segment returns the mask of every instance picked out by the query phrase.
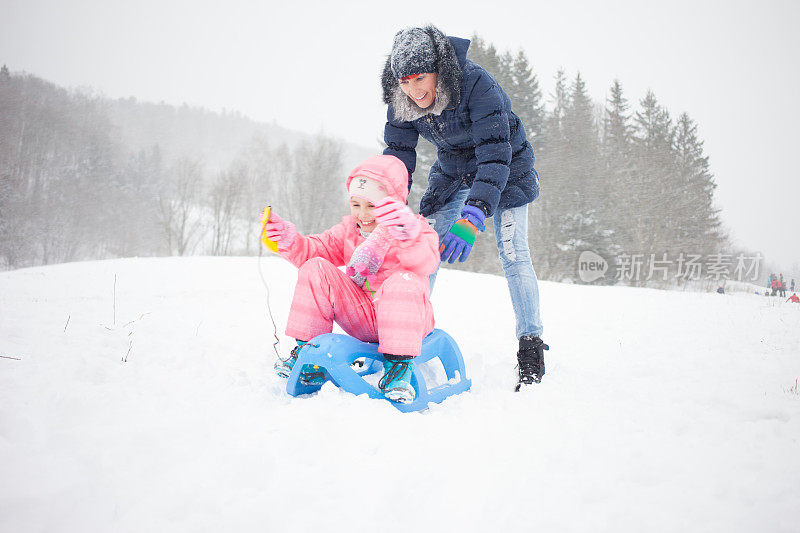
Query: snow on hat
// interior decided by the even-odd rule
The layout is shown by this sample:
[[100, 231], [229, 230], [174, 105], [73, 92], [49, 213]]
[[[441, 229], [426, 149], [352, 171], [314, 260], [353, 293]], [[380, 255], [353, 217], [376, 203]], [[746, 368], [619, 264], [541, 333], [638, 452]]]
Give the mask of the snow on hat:
[[389, 195], [385, 187], [377, 181], [365, 176], [354, 176], [350, 182], [348, 190], [350, 197], [360, 197], [370, 202], [374, 205], [379, 205], [384, 198]]
[[395, 35], [390, 59], [391, 69], [394, 77], [399, 79], [416, 74], [438, 72], [437, 59], [434, 42], [431, 36], [423, 28], [411, 28], [400, 31]]

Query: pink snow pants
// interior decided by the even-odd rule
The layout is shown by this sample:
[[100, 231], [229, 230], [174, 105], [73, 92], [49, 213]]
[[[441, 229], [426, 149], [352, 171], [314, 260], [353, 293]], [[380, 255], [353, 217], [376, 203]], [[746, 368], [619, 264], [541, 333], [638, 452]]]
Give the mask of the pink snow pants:
[[288, 319], [286, 334], [300, 340], [307, 341], [320, 334], [332, 332], [334, 320], [349, 335], [362, 341], [379, 342], [379, 352], [386, 354], [416, 356], [420, 354], [422, 340], [434, 327], [433, 310], [428, 298], [428, 279], [422, 280], [416, 274], [400, 271], [391, 275], [381, 284], [373, 300], [353, 281], [326, 259], [317, 257], [307, 261], [299, 268], [298, 279]]

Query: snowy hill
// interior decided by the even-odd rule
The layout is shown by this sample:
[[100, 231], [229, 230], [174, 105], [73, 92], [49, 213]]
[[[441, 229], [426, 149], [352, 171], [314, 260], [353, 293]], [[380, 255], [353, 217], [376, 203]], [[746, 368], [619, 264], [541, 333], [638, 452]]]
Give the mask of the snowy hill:
[[[443, 270], [433, 297], [438, 326], [452, 334], [462, 348], [474, 389], [421, 413], [402, 414], [383, 401], [351, 396], [329, 385], [313, 397], [289, 398], [272, 370], [271, 328], [257, 258], [170, 258], [77, 263], [0, 273], [0, 532], [55, 531], [535, 531], [694, 532], [797, 531], [800, 526], [800, 305], [748, 294], [724, 295], [541, 283], [545, 339], [550, 345], [544, 382], [529, 393], [513, 394], [514, 324], [504, 278]], [[285, 353], [292, 344], [282, 334], [297, 271], [287, 263], [271, 257], [261, 260]]]

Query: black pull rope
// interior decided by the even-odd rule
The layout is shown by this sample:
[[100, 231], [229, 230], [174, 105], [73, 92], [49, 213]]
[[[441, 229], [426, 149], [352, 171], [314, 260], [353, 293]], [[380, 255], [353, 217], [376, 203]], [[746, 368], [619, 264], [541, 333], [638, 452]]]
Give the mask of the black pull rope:
[[266, 230], [266, 220], [262, 222], [262, 231], [259, 240], [258, 249], [259, 247], [258, 264], [259, 275], [266, 290], [266, 298], [268, 313], [273, 326], [273, 334], [275, 341], [273, 344], [273, 349], [277, 357], [284, 362], [287, 360], [280, 356], [278, 348], [280, 340], [277, 334], [277, 328], [270, 304], [270, 292], [269, 287], [263, 273], [262, 266], [262, 258], [263, 252], [260, 240], [265, 236]]

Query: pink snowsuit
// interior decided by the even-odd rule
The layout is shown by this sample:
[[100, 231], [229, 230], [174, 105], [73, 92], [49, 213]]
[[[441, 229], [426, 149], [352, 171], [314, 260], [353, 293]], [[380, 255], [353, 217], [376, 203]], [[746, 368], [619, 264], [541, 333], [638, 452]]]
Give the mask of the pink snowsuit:
[[[362, 341], [379, 342], [379, 351], [384, 354], [419, 356], [422, 340], [434, 327], [433, 311], [429, 299], [429, 277], [439, 265], [438, 236], [422, 216], [416, 215], [422, 227], [417, 238], [403, 240], [393, 239], [383, 261], [369, 287], [375, 293], [373, 298], [337, 267], [348, 264], [355, 249], [365, 241], [354, 216], [348, 215], [338, 224], [318, 235], [297, 236], [289, 247], [278, 253], [300, 269], [285, 334], [305, 342], [320, 334], [332, 332], [334, 320], [348, 334]], [[365, 176], [382, 183], [391, 197], [406, 202], [408, 174], [404, 164], [393, 156], [374, 156], [355, 168], [347, 180], [347, 187], [354, 176]]]

